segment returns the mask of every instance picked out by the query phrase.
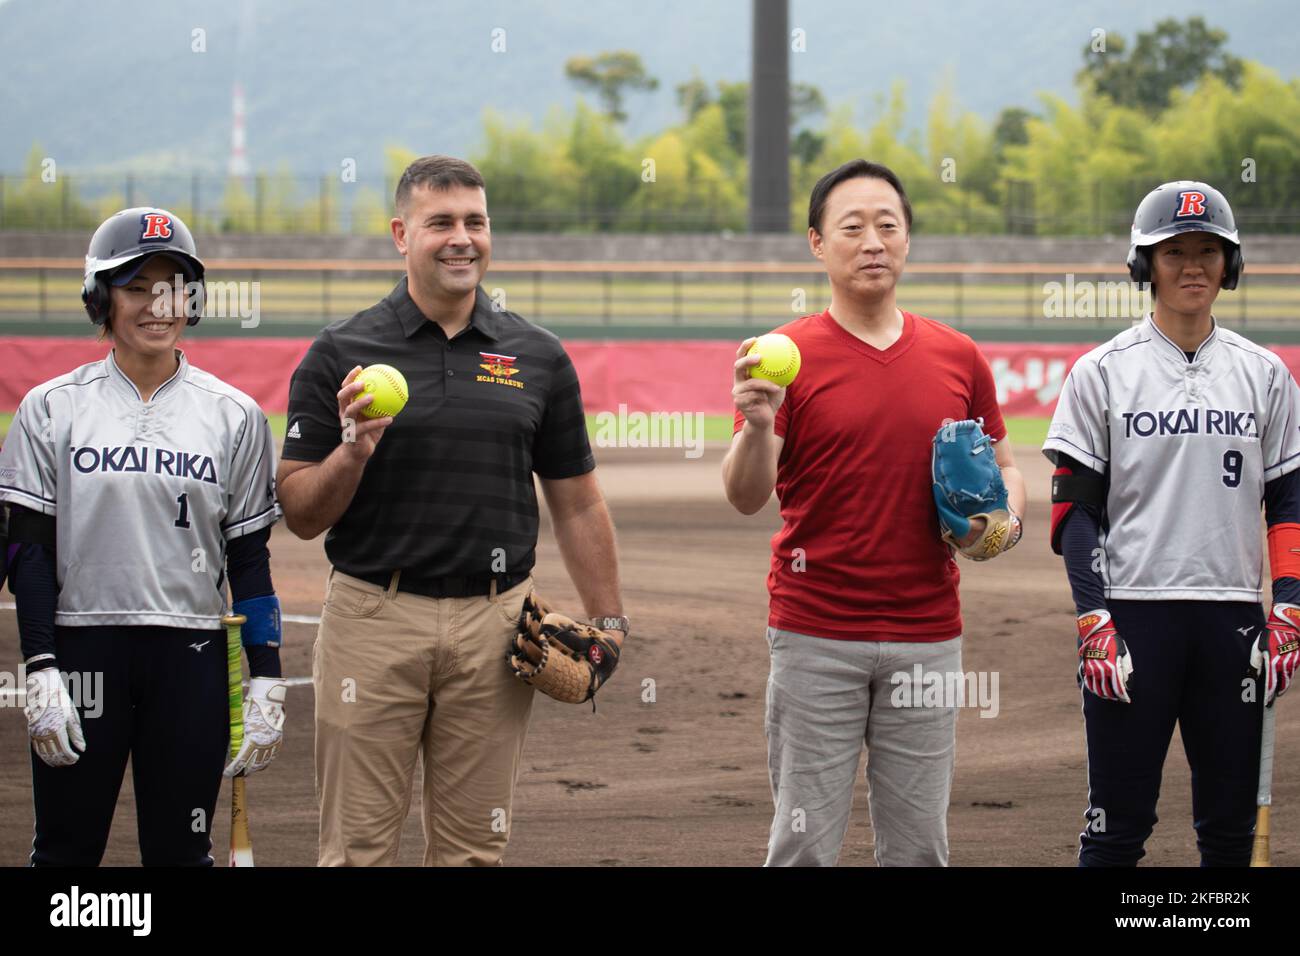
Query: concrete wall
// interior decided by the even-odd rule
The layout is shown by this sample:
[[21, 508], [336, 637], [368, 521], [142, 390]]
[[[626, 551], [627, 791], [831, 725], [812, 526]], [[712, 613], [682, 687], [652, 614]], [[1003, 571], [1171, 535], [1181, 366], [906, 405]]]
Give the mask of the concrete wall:
[[[593, 235], [501, 234], [494, 237], [494, 258], [500, 261], [556, 260], [577, 261], [767, 261], [800, 262], [811, 259], [805, 238], [799, 235], [631, 234]], [[1042, 262], [1115, 264], [1124, 262], [1128, 246], [1127, 237], [1102, 238], [970, 237], [917, 235], [912, 242], [910, 262]], [[250, 236], [202, 235], [198, 237], [203, 258], [397, 259], [391, 240], [383, 236]], [[89, 236], [83, 233], [0, 232], [0, 257], [83, 257]], [[1247, 263], [1300, 263], [1300, 236], [1262, 236], [1247, 239]]]

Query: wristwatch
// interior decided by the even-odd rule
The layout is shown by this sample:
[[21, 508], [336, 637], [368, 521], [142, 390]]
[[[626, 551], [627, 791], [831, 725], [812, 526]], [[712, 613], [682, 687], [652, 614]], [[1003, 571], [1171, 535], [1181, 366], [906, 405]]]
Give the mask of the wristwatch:
[[1021, 518], [1012, 511], [1010, 514], [1010, 523], [1011, 527], [1010, 538], [1006, 548], [1009, 549], [1015, 545], [1020, 539], [1023, 533], [1023, 526]]
[[625, 616], [607, 616], [603, 617], [592, 617], [591, 624], [598, 629], [603, 630], [614, 630], [623, 631], [625, 638], [630, 631], [630, 625], [629, 618]]

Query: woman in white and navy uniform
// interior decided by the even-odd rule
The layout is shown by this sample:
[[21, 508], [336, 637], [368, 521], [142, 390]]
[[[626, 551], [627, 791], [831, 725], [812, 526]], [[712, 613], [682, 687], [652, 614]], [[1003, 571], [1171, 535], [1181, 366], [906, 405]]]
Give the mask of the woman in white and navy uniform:
[[[1079, 667], [1087, 745], [1089, 798], [1080, 845], [1080, 866], [1135, 866], [1155, 825], [1163, 762], [1177, 724], [1192, 774], [1193, 818], [1202, 865], [1247, 865], [1255, 820], [1263, 707], [1287, 689], [1300, 654], [1300, 392], [1279, 356], [1218, 325], [1210, 311], [1220, 289], [1235, 289], [1244, 262], [1234, 218], [1225, 197], [1205, 183], [1184, 181], [1163, 184], [1144, 198], [1135, 215], [1128, 263], [1133, 281], [1151, 284], [1155, 310], [1140, 323], [1079, 359], [1067, 378], [1043, 450], [1054, 463], [1052, 545], [1064, 558], [1078, 615]], [[1274, 604], [1266, 620], [1262, 605], [1261, 502], [1266, 513]]]
[[[252, 398], [189, 364], [177, 340], [203, 313], [204, 268], [186, 224], [164, 209], [133, 207], [108, 218], [93, 235], [87, 255], [83, 299], [87, 312], [113, 347], [107, 356], [33, 388], [22, 401], [0, 455], [0, 501], [9, 504], [9, 579], [16, 600], [26, 682], [35, 811], [34, 865], [97, 865], [102, 859], [128, 757], [132, 765], [141, 860], [146, 865], [211, 865], [209, 834], [223, 774], [260, 770], [276, 755], [284, 719], [279, 607], [271, 582], [267, 541], [279, 513], [274, 494], [275, 449], [265, 417]], [[235, 612], [248, 617], [242, 633], [253, 679], [245, 702], [245, 746], [227, 765], [229, 727], [225, 631], [227, 574]]]

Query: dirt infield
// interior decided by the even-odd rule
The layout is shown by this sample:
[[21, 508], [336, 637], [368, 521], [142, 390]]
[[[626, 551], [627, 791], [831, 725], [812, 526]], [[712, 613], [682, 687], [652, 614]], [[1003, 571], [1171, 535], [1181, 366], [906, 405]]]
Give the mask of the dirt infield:
[[[764, 857], [771, 810], [763, 732], [763, 702], [768, 663], [764, 638], [768, 541], [780, 522], [774, 504], [750, 519], [733, 512], [722, 497], [718, 467], [723, 449], [711, 448], [701, 460], [685, 460], [680, 451], [600, 451], [598, 472], [617, 523], [626, 606], [635, 628], [617, 675], [600, 696], [599, 712], [538, 699], [525, 753], [507, 864], [758, 865]], [[1082, 721], [1075, 682], [1072, 608], [1061, 562], [1046, 546], [1048, 465], [1033, 448], [1018, 448], [1032, 496], [1026, 541], [1003, 558], [982, 566], [963, 562], [962, 602], [967, 626], [963, 669], [998, 674], [999, 712], [988, 720], [972, 707], [961, 712], [950, 819], [952, 865], [1072, 865], [1086, 798]], [[254, 846], [259, 865], [312, 865], [316, 858], [317, 818], [312, 769], [312, 691], [309, 685], [290, 690], [286, 745], [275, 765], [247, 785]], [[0, 865], [24, 865], [30, 850], [32, 820], [27, 740], [21, 710], [9, 705], [0, 714]], [[1273, 848], [1275, 866], [1300, 861], [1300, 790], [1294, 770], [1300, 763], [1300, 703], [1287, 699], [1279, 706]], [[1147, 864], [1196, 865], [1188, 770], [1178, 741], [1170, 747], [1156, 833], [1148, 845]], [[318, 615], [327, 567], [320, 541], [300, 542], [280, 525], [272, 538], [273, 573], [286, 614]], [[561, 606], [579, 607], [546, 525], [538, 549], [538, 585]], [[129, 772], [104, 863], [129, 866], [138, 862]], [[841, 865], [873, 863], [865, 784], [859, 778], [853, 817]], [[285, 676], [309, 675], [314, 626], [286, 624]], [[19, 658], [14, 612], [0, 610], [0, 668], [14, 672]], [[399, 862], [418, 865], [422, 852], [417, 785]], [[228, 843], [228, 788], [224, 788], [214, 840], [219, 864]], [[655, 702], [642, 702], [644, 680], [654, 680]]]

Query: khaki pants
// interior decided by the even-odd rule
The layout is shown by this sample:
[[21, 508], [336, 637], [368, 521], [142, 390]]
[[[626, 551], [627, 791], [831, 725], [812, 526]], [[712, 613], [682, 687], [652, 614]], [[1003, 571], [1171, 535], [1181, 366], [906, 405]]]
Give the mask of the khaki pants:
[[533, 689], [512, 676], [504, 657], [532, 578], [503, 593], [477, 597], [432, 599], [396, 590], [396, 580], [386, 589], [331, 570], [314, 655], [316, 788], [320, 806], [320, 865], [394, 865], [410, 803], [417, 756], [423, 757], [423, 827], [426, 841], [425, 866], [499, 865], [508, 840], [513, 792], [534, 695]]

